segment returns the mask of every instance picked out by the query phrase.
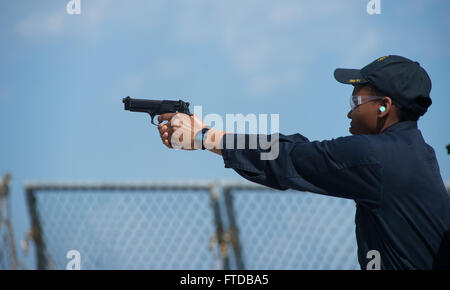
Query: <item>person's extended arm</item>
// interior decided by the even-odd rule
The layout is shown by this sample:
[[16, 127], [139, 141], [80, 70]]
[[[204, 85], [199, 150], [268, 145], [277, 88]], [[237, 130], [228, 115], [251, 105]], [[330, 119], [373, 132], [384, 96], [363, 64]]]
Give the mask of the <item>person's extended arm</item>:
[[[310, 141], [300, 134], [286, 135], [280, 134], [272, 140], [272, 151], [274, 146], [278, 146], [278, 156], [270, 160], [263, 160], [260, 154], [269, 150], [262, 150], [259, 143], [257, 149], [236, 149], [235, 145], [233, 149], [228, 149], [229, 143], [224, 139], [222, 154], [226, 168], [232, 168], [240, 175], [248, 180], [280, 190], [293, 189], [352, 199], [373, 207], [379, 206], [381, 199], [381, 189], [382, 166], [373, 153], [367, 136], [360, 135], [341, 137], [336, 139], [321, 141]], [[238, 138], [245, 138], [245, 144], [249, 144], [251, 138], [255, 138], [255, 135], [241, 134], [226, 135], [231, 138], [236, 145]], [[257, 135], [257, 141], [261, 137], [266, 138], [271, 136]]]
[[[210, 151], [222, 155], [226, 168], [232, 168], [241, 176], [251, 181], [279, 190], [293, 189], [352, 199], [371, 206], [376, 206], [381, 201], [381, 183], [382, 167], [372, 150], [368, 137], [363, 135], [348, 136], [330, 140], [312, 142], [300, 134], [288, 135], [279, 134], [273, 139], [265, 135], [230, 134], [219, 131], [211, 131], [206, 137], [216, 134], [219, 138], [213, 138], [205, 143], [210, 142], [214, 145]], [[276, 147], [278, 153], [274, 159], [262, 158], [262, 154], [272, 150]], [[168, 130], [183, 132], [189, 135], [186, 127], [170, 125]], [[270, 138], [270, 148], [263, 149], [259, 141]], [[163, 130], [162, 136], [163, 142], [168, 143], [167, 138], [171, 135]], [[258, 140], [256, 147], [248, 147], [252, 140]], [[238, 145], [244, 139], [245, 149], [240, 149]], [[190, 134], [193, 138], [194, 134]]]

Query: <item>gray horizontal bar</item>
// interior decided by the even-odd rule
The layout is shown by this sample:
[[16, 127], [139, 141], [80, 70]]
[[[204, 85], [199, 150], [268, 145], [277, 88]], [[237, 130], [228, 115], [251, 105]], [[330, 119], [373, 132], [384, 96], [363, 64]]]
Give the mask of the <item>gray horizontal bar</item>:
[[209, 190], [213, 187], [224, 187], [243, 190], [273, 190], [273, 189], [257, 184], [245, 181], [221, 180], [214, 181], [190, 180], [183, 181], [181, 180], [157, 181], [133, 182], [86, 182], [82, 181], [72, 182], [46, 182], [32, 181], [24, 182], [24, 186], [25, 190], [29, 190], [36, 191], [40, 190], [53, 191], [74, 191], [97, 190], [187, 190]]
[[[171, 180], [166, 181], [154, 181], [132, 182], [88, 182], [84, 181], [68, 182], [48, 182], [34, 181], [24, 182], [24, 186], [25, 190], [30, 190], [34, 191], [41, 190], [54, 191], [58, 190], [63, 191], [108, 190], [190, 190], [209, 190], [214, 186], [218, 187], [235, 189], [236, 190], [273, 190], [272, 188], [266, 187], [258, 184], [243, 180], [218, 180], [214, 181], [208, 180]], [[446, 181], [445, 185], [448, 192], [450, 195], [450, 181]]]

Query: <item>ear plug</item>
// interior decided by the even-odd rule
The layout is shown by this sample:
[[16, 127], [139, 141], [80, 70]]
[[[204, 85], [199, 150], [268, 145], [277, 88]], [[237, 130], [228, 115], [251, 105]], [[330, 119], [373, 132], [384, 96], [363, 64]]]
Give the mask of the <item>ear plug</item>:
[[380, 112], [383, 112], [387, 109], [383, 106], [382, 106], [379, 108]]

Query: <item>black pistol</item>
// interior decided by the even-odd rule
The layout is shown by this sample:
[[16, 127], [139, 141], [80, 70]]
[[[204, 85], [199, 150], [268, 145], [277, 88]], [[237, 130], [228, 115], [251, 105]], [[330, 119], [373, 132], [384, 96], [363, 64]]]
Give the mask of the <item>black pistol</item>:
[[166, 113], [175, 113], [177, 112], [192, 115], [189, 110], [189, 103], [181, 100], [176, 101], [166, 100], [154, 100], [136, 99], [130, 98], [129, 96], [123, 99], [124, 109], [134, 112], [142, 112], [150, 114], [151, 119], [151, 123], [156, 126], [159, 125], [154, 123], [154, 117]]

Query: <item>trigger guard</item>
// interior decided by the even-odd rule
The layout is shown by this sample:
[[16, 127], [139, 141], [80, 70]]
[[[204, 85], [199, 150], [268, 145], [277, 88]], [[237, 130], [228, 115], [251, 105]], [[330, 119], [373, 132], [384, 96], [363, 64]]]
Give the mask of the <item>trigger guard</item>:
[[154, 126], [159, 126], [159, 122], [157, 125], [154, 121], [154, 118], [158, 115], [151, 115], [151, 124], [156, 125]]

